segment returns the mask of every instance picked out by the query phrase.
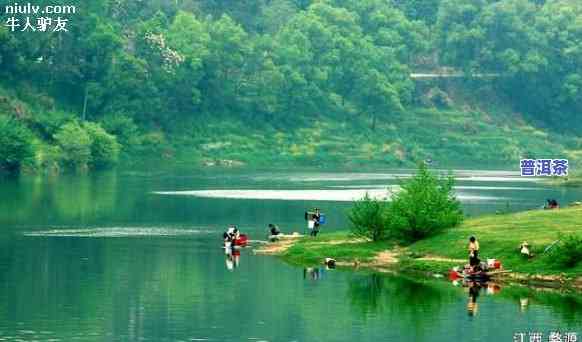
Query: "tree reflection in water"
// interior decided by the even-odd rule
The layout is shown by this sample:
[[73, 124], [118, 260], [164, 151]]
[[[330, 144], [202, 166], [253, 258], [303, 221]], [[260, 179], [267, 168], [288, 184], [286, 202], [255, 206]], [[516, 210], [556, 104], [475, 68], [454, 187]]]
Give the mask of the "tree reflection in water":
[[348, 293], [352, 306], [360, 311], [365, 318], [369, 314], [376, 314], [387, 313], [397, 316], [416, 327], [420, 327], [424, 324], [430, 324], [431, 318], [439, 314], [446, 304], [459, 297], [459, 293], [453, 288], [444, 283], [431, 283], [398, 276], [374, 274], [354, 275], [349, 282]]

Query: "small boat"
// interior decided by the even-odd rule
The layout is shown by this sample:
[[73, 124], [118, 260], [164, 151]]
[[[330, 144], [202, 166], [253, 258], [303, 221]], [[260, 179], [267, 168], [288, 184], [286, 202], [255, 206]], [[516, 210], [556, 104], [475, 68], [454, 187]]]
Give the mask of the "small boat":
[[463, 279], [477, 281], [488, 281], [493, 277], [500, 274], [507, 273], [511, 272], [511, 270], [502, 270], [482, 271], [484, 270], [472, 272], [464, 270], [460, 271], [454, 269], [449, 272], [449, 279], [454, 280]]
[[465, 272], [461, 273], [462, 277], [466, 279], [480, 281], [484, 281], [489, 280], [491, 276], [489, 272], [483, 271], [476, 271], [474, 272]]
[[450, 271], [449, 272], [449, 279], [452, 280], [466, 279], [471, 280], [479, 280], [481, 281], [489, 279], [489, 275], [484, 271], [470, 272], [452, 270]]

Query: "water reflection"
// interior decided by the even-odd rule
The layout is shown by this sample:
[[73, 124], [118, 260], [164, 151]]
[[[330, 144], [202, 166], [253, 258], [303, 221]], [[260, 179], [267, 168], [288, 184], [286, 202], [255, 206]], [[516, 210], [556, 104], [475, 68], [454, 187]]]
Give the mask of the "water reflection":
[[485, 292], [486, 295], [493, 295], [498, 294], [501, 290], [501, 286], [498, 284], [490, 280], [468, 280], [453, 280], [452, 283], [453, 286], [462, 286], [468, 294], [467, 308], [467, 312], [470, 317], [478, 315], [479, 308], [478, 297], [480, 296], [481, 292]]
[[131, 204], [131, 198], [118, 199], [118, 178], [115, 172], [106, 172], [93, 175], [63, 175], [58, 177], [37, 175], [33, 177], [22, 176], [9, 182], [0, 183], [1, 192], [11, 195], [0, 199], [0, 223], [14, 224], [33, 220], [44, 221], [73, 221], [77, 224], [85, 224], [109, 215], [114, 211], [119, 211]]
[[467, 311], [469, 315], [470, 316], [474, 316], [477, 314], [478, 310], [477, 298], [478, 298], [482, 287], [480, 283], [476, 282], [472, 282], [468, 284], [469, 292], [469, 299], [467, 305]]
[[227, 270], [232, 271], [237, 268], [239, 267], [241, 254], [240, 250], [235, 248], [231, 248], [225, 247], [225, 262], [226, 268]]
[[[474, 301], [479, 304], [478, 315], [467, 318], [468, 288], [454, 287], [443, 281], [436, 282], [386, 275], [327, 271], [323, 266], [302, 270], [286, 265], [276, 258], [254, 256], [242, 250], [240, 255], [230, 254], [219, 248], [218, 232], [232, 222], [239, 222], [251, 236], [264, 236], [264, 226], [273, 221], [295, 230], [305, 225], [304, 208], [322, 205], [308, 201], [241, 200], [149, 195], [160, 189], [302, 189], [304, 183], [289, 187], [288, 172], [281, 180], [254, 182], [249, 178], [215, 174], [196, 177], [119, 175], [112, 173], [93, 176], [27, 177], [0, 182], [0, 243], [0, 337], [25, 340], [155, 341], [202, 340], [226, 341], [257, 340], [282, 341], [389, 341], [509, 340], [514, 330], [536, 329], [562, 328], [572, 331], [582, 323], [582, 298], [578, 295], [504, 288], [500, 295], [489, 296], [490, 286], [482, 287]], [[516, 205], [542, 202], [548, 195], [514, 190], [462, 189], [497, 197], [512, 196]], [[352, 204], [348, 202], [325, 202], [329, 230], [346, 228], [345, 211]], [[571, 198], [580, 198], [579, 190], [565, 189]], [[479, 205], [480, 210], [492, 212], [500, 207]]]
[[[305, 207], [321, 206], [320, 201], [325, 201], [329, 222], [328, 227], [333, 229], [344, 228], [349, 224], [345, 217], [345, 210], [349, 208], [351, 200], [361, 197], [366, 192], [381, 197], [386, 197], [388, 187], [397, 188], [396, 181], [369, 174], [321, 172], [309, 173], [281, 172], [263, 173], [248, 171], [222, 175], [206, 174], [195, 171], [187, 176], [167, 174], [138, 177], [132, 174], [115, 171], [88, 175], [28, 176], [9, 178], [0, 178], [0, 192], [7, 195], [0, 198], [0, 225], [50, 228], [52, 226], [69, 227], [131, 225], [141, 224], [148, 225], [171, 224], [177, 225], [218, 226], [230, 223], [234, 219], [242, 225], [263, 226], [274, 220], [285, 226], [298, 226], [304, 223], [301, 217]], [[550, 195], [563, 203], [579, 199], [582, 194], [581, 190], [573, 188], [549, 189], [537, 183], [529, 184], [526, 188], [518, 183], [501, 183], [491, 177], [479, 184], [460, 179], [457, 187], [458, 195], [467, 214], [498, 211], [514, 211], [537, 207]], [[151, 195], [162, 190], [168, 190], [167, 194], [180, 194], [192, 196]], [[483, 173], [459, 171], [458, 176]], [[308, 181], [315, 176], [319, 181], [315, 183]], [[499, 175], [494, 172], [484, 174], [488, 176]], [[297, 177], [304, 179], [299, 182], [293, 180]], [[525, 189], [538, 191], [520, 191]], [[505, 203], [511, 203], [510, 209]]]
[[319, 280], [323, 278], [325, 274], [325, 268], [317, 267], [310, 267], [308, 268], [304, 268], [303, 271], [303, 279], [307, 279], [315, 281]]
[[519, 307], [519, 311], [523, 314], [527, 314], [534, 306], [541, 306], [549, 308], [564, 321], [572, 324], [582, 321], [582, 297], [580, 293], [572, 292], [566, 292], [562, 289], [542, 288], [514, 287], [509, 287], [503, 290], [502, 297], [512, 299]]
[[438, 283], [427, 283], [405, 277], [380, 274], [371, 274], [369, 275], [355, 275], [350, 279], [348, 293], [352, 306], [363, 314], [388, 312], [404, 316], [413, 321], [430, 321], [430, 317], [440, 313], [445, 303], [458, 296], [455, 291]]

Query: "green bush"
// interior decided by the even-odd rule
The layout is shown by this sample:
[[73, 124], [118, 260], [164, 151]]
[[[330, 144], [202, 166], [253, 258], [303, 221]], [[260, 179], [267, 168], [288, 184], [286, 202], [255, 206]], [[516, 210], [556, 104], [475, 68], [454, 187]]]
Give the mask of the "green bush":
[[37, 155], [39, 164], [40, 167], [45, 170], [56, 171], [58, 172], [60, 169], [60, 164], [62, 157], [62, 151], [60, 147], [44, 143], [40, 143], [39, 146]]
[[74, 116], [70, 113], [62, 111], [52, 111], [48, 112], [42, 112], [35, 115], [32, 121], [32, 125], [33, 129], [39, 133], [41, 137], [47, 140], [51, 140], [61, 127], [68, 122], [74, 121]]
[[555, 265], [565, 268], [571, 268], [577, 265], [582, 259], [582, 236], [572, 234], [559, 237], [560, 242], [552, 249], [550, 257], [550, 262]]
[[454, 227], [461, 223], [463, 216], [459, 201], [455, 197], [453, 191], [454, 180], [452, 176], [445, 177], [433, 175], [423, 163], [414, 177], [401, 184], [402, 190], [393, 196], [388, 212], [388, 218], [391, 232], [406, 241], [413, 242], [437, 233], [447, 228]]
[[83, 127], [90, 137], [91, 141], [91, 145], [90, 149], [91, 153], [90, 165], [94, 168], [102, 168], [111, 166], [117, 163], [121, 146], [117, 142], [116, 137], [108, 133], [97, 123], [84, 122]]
[[351, 233], [356, 236], [368, 238], [374, 241], [382, 240], [388, 238], [388, 228], [389, 224], [386, 215], [388, 205], [387, 202], [371, 198], [367, 193], [361, 200], [355, 202], [348, 214], [348, 218], [351, 224]]
[[133, 119], [127, 116], [120, 114], [114, 115], [109, 115], [105, 117], [101, 120], [101, 126], [108, 132], [116, 136], [118, 141], [124, 148], [133, 146], [139, 144], [139, 138], [140, 138], [138, 126], [135, 123]]
[[78, 122], [75, 121], [64, 124], [54, 136], [54, 138], [61, 150], [61, 160], [66, 167], [80, 169], [86, 169], [91, 161], [91, 151], [92, 139], [88, 132], [80, 126]]
[[30, 165], [34, 163], [35, 148], [34, 147], [34, 137], [30, 130], [22, 123], [15, 119], [0, 114], [0, 168], [12, 172], [16, 172], [20, 171], [22, 166], [26, 165]]
[[141, 143], [141, 151], [146, 154], [153, 155], [161, 155], [171, 154], [171, 147], [168, 142], [165, 135], [162, 131], [155, 131], [146, 134], [142, 136]]

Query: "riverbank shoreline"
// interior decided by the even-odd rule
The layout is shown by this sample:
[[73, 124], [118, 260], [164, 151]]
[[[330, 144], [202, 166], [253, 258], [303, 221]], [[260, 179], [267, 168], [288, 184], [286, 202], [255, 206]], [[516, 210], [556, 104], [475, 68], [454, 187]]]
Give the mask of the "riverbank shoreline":
[[[364, 269], [379, 272], [399, 272], [437, 278], [446, 278], [450, 269], [466, 264], [466, 239], [471, 235], [475, 235], [480, 240], [483, 259], [490, 258], [501, 260], [504, 269], [510, 271], [496, 277], [494, 281], [524, 284], [534, 286], [569, 289], [582, 292], [582, 262], [571, 268], [561, 268], [551, 263], [551, 256], [545, 250], [564, 234], [579, 232], [582, 228], [582, 206], [556, 210], [538, 210], [502, 215], [490, 215], [466, 220], [461, 226], [407, 246], [402, 246], [390, 241], [375, 242], [351, 236], [347, 230], [333, 233], [323, 233], [316, 238], [296, 236], [287, 236], [277, 242], [270, 243], [255, 250], [255, 254], [276, 256], [291, 264], [305, 266], [314, 266], [322, 263], [326, 257], [336, 259], [336, 267], [355, 270]], [[523, 241], [528, 241], [535, 256], [530, 259], [521, 258], [518, 246]]]

